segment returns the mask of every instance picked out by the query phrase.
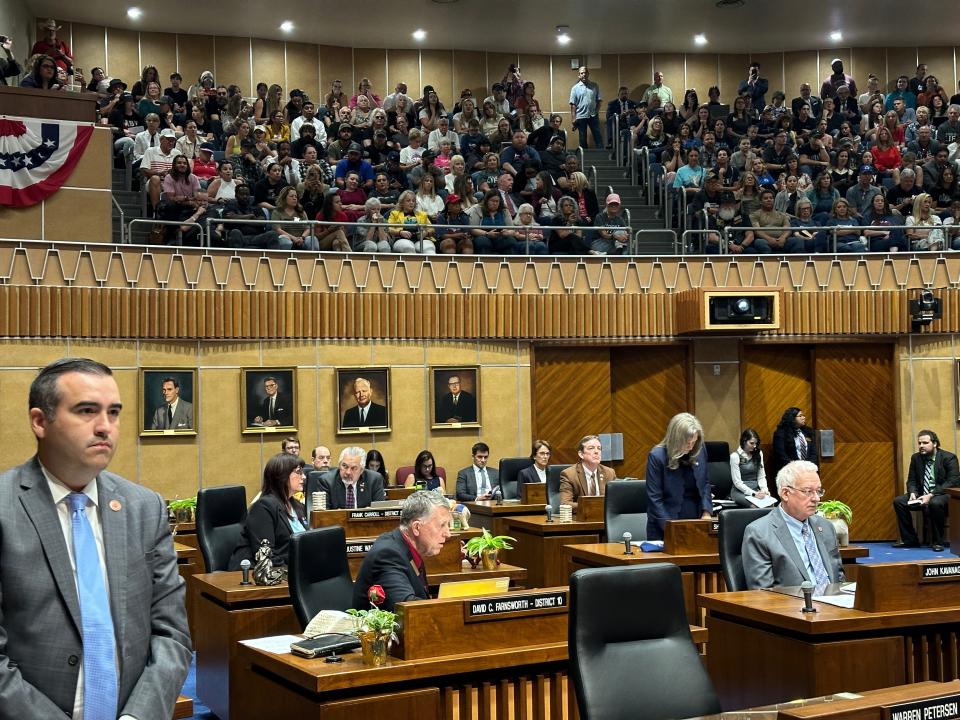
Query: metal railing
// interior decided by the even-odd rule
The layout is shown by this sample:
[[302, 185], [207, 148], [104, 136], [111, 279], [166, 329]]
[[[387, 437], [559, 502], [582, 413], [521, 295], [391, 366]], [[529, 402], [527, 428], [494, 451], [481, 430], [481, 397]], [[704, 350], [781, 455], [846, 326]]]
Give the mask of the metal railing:
[[639, 254], [639, 249], [640, 241], [643, 236], [648, 236], [659, 239], [668, 238], [674, 249], [675, 250], [673, 254], [677, 254], [676, 249], [679, 242], [675, 231], [669, 228], [643, 229], [635, 231], [632, 237], [632, 243], [630, 248], [632, 256]]
[[126, 244], [126, 236], [125, 213], [111, 191], [110, 195], [113, 206], [116, 208], [119, 214], [120, 224], [120, 244]]
[[613, 149], [615, 163], [617, 167], [622, 166], [621, 153], [620, 119], [618, 114], [613, 115], [613, 138], [608, 139]]
[[[863, 231], [871, 230], [885, 232], [889, 238], [890, 233], [901, 233], [909, 251], [909, 243], [905, 233], [907, 226], [895, 225], [868, 225], [850, 226], [816, 226], [766, 227], [752, 227], [744, 228], [727, 226], [722, 230], [723, 241], [718, 248], [721, 254], [726, 254], [732, 241], [731, 237], [738, 233], [755, 232], [761, 232], [782, 234], [786, 232], [788, 237], [803, 231], [814, 233], [814, 236], [808, 239], [814, 240], [817, 234], [826, 233], [830, 238], [829, 253], [838, 253], [838, 238], [847, 234], [854, 231], [858, 238], [865, 240], [866, 246], [862, 252], [887, 252], [870, 250], [871, 241], [875, 238], [863, 235]], [[802, 254], [821, 252], [816, 250], [804, 250]], [[777, 248], [772, 252], [785, 252], [784, 249]], [[713, 233], [720, 232], [713, 229]]]
[[586, 173], [588, 180], [595, 194], [598, 193], [598, 184], [597, 171], [595, 166], [592, 165], [587, 168]]

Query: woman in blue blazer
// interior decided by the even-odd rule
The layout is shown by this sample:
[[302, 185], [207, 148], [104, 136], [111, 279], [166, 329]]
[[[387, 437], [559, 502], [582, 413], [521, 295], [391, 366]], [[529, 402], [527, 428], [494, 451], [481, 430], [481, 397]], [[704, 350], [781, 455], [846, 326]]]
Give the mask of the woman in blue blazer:
[[710, 486], [707, 477], [707, 457], [703, 437], [702, 425], [696, 417], [688, 413], [680, 413], [669, 420], [664, 439], [649, 453], [646, 472], [646, 482], [648, 509], [647, 540], [663, 540], [665, 521], [673, 519], [694, 519], [711, 517], [713, 506]]

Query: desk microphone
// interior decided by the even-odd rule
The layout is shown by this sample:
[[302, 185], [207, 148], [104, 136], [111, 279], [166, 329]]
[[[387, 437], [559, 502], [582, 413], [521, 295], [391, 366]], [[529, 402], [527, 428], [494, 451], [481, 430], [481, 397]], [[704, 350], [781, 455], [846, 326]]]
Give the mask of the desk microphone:
[[628, 531], [623, 533], [622, 537], [625, 547], [624, 554], [629, 555], [634, 554], [632, 548], [631, 542], [632, 538], [632, 534]]
[[812, 606], [812, 596], [815, 585], [809, 581], [805, 581], [799, 586], [803, 594], [804, 604], [802, 611], [804, 613], [814, 613], [818, 610]]
[[249, 574], [250, 573], [251, 563], [248, 559], [242, 560], [240, 565], [242, 573], [241, 585], [251, 585]]
[[550, 523], [553, 519], [553, 507], [548, 503], [545, 507], [546, 518], [546, 522]]
[[496, 505], [502, 505], [503, 501], [503, 494], [501, 489], [499, 485], [493, 490], [493, 496]]

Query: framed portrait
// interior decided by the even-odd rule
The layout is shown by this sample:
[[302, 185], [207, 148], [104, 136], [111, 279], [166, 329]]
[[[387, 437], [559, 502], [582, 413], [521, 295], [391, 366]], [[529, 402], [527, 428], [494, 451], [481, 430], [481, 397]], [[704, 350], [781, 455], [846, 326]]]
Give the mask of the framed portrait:
[[139, 383], [141, 403], [140, 436], [195, 436], [198, 424], [196, 395], [197, 383], [197, 370], [192, 368], [141, 368], [139, 375]]
[[241, 400], [244, 411], [242, 434], [256, 434], [280, 432], [288, 433], [296, 431], [297, 426], [295, 372], [294, 368], [242, 368], [241, 373]]
[[442, 366], [431, 368], [431, 428], [436, 429], [471, 427], [480, 427], [481, 422], [479, 398], [480, 392], [478, 366]]
[[353, 367], [336, 369], [337, 396], [337, 434], [353, 434], [390, 431], [390, 402], [389, 369], [385, 367]]

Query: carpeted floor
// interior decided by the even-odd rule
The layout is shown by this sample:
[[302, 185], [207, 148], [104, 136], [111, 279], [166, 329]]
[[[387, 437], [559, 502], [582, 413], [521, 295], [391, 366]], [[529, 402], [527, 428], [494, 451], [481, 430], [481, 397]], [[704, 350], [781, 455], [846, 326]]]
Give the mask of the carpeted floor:
[[[856, 544], [869, 548], [870, 553], [869, 557], [858, 559], [857, 563], [908, 562], [920, 560], [942, 559], [946, 560], [957, 558], [950, 551], [949, 547], [942, 552], [933, 552], [930, 547], [912, 548], [893, 548], [891, 542], [865, 542]], [[194, 720], [218, 720], [215, 715], [196, 698], [196, 666], [194, 657], [194, 661], [191, 665], [189, 674], [182, 690], [182, 694], [194, 698]]]

